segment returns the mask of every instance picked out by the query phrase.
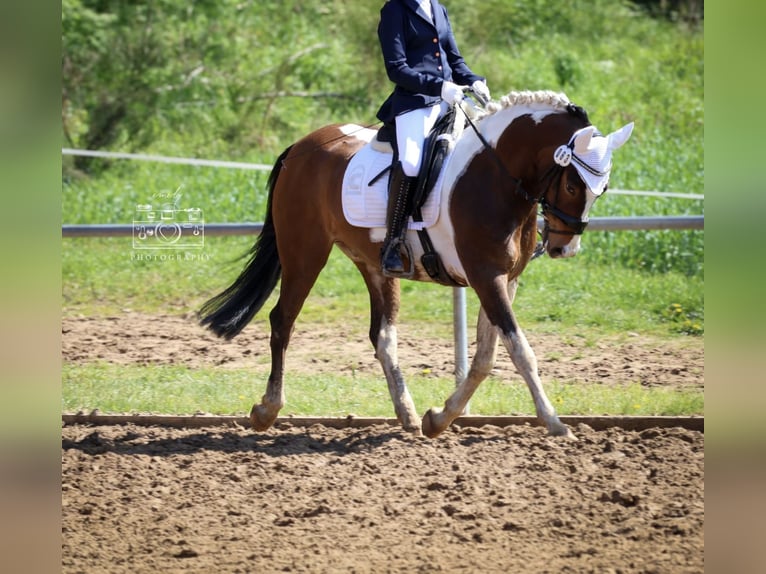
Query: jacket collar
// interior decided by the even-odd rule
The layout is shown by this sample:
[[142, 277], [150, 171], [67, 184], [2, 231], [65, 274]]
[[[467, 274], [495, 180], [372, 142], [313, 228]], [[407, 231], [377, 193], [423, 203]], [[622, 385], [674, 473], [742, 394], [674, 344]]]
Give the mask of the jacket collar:
[[434, 6], [434, 2], [431, 2], [432, 10], [433, 20], [429, 19], [426, 13], [420, 7], [418, 0], [405, 0], [404, 3], [407, 7], [417, 14], [420, 18], [436, 27], [437, 11]]

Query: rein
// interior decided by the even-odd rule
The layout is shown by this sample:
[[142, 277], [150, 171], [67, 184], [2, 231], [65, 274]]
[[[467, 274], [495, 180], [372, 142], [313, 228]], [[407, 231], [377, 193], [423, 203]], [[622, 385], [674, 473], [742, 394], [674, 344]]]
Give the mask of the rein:
[[[545, 221], [547, 233], [568, 234], [579, 235], [583, 233], [589, 221], [567, 214], [545, 199], [545, 191], [542, 197], [537, 198], [530, 196], [522, 186], [520, 179], [511, 175], [498, 156], [495, 150], [489, 143], [465, 111], [460, 108], [466, 120], [484, 147], [488, 151], [502, 171], [512, 180], [516, 183], [515, 191], [521, 195], [524, 199], [532, 205], [539, 204]], [[558, 182], [563, 175], [564, 167], [554, 163], [540, 179], [541, 183], [547, 180], [555, 178]], [[549, 213], [563, 222], [570, 231], [564, 231], [549, 229], [546, 217]], [[557, 188], [555, 201], [558, 196], [558, 186]]]
[[474, 132], [484, 147], [502, 171], [506, 174], [508, 178], [516, 183], [515, 191], [521, 195], [526, 201], [533, 205], [539, 202], [539, 198], [531, 197], [521, 185], [521, 179], [515, 177], [510, 174], [505, 166], [501, 161], [494, 149], [479, 130], [471, 119], [460, 106], [455, 106], [460, 109], [467, 122]]

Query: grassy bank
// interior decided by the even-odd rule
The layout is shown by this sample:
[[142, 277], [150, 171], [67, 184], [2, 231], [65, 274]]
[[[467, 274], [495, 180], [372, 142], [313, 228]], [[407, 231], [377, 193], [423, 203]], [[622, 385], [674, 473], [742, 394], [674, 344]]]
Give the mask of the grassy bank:
[[[267, 370], [203, 369], [188, 369], [181, 366], [122, 366], [106, 364], [64, 366], [62, 408], [65, 412], [90, 411], [96, 407], [103, 412], [121, 413], [192, 414], [200, 410], [201, 404], [211, 414], [246, 414], [260, 396], [261, 388], [268, 375]], [[644, 387], [639, 384], [613, 386], [553, 381], [546, 385], [546, 392], [560, 414], [603, 415], [700, 415], [704, 413], [704, 399], [700, 391]], [[287, 402], [281, 415], [328, 416], [392, 416], [393, 408], [382, 376], [349, 376], [345, 375], [293, 376], [285, 376]], [[518, 382], [512, 383], [491, 377], [483, 383], [471, 401], [471, 413], [478, 415], [534, 415], [534, 406], [526, 386]], [[454, 387], [454, 381], [421, 375], [409, 377], [408, 384], [415, 403], [421, 412], [432, 406], [440, 406]]]

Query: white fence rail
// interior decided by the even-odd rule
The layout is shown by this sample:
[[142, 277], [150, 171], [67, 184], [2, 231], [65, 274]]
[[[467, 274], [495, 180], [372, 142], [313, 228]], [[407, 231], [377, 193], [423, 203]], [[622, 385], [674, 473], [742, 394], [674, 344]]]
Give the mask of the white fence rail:
[[127, 159], [139, 161], [148, 161], [160, 163], [191, 165], [221, 168], [253, 170], [260, 171], [270, 171], [273, 166], [264, 164], [256, 164], [241, 162], [234, 162], [218, 160], [211, 160], [192, 158], [184, 158], [164, 156], [148, 154], [137, 154], [118, 152], [109, 152], [93, 150], [84, 150], [68, 148], [62, 148], [62, 154], [66, 155], [104, 158], [107, 159]]
[[[68, 148], [62, 148], [62, 155], [93, 157], [108, 159], [124, 159], [140, 161], [148, 161], [160, 163], [178, 164], [222, 168], [239, 169], [261, 171], [270, 171], [273, 166], [265, 164], [258, 164], [243, 162], [233, 162], [229, 161], [174, 157], [149, 154], [137, 154], [121, 152], [111, 152], [95, 150], [87, 150]], [[694, 200], [704, 200], [704, 194], [650, 191], [610, 189], [608, 193], [612, 195], [629, 195], [652, 196], [668, 198], [678, 198]]]

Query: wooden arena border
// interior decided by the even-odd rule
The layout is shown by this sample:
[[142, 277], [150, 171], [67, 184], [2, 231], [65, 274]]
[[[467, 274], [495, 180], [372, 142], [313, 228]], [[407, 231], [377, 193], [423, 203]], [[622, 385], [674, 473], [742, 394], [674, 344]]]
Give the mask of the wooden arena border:
[[[179, 428], [197, 428], [219, 426], [239, 426], [249, 428], [249, 418], [242, 416], [195, 415], [182, 416], [176, 415], [126, 414], [114, 415], [95, 413], [62, 414], [62, 424], [120, 425], [131, 424], [142, 426], [165, 426]], [[663, 428], [680, 427], [690, 430], [704, 432], [704, 416], [681, 417], [661, 416], [587, 416], [565, 415], [560, 417], [561, 421], [573, 428], [580, 424], [585, 424], [597, 431], [615, 427], [627, 430], [641, 431], [652, 428]], [[349, 416], [345, 417], [310, 417], [289, 416], [278, 418], [274, 426], [277, 430], [281, 426], [306, 427], [317, 425], [333, 428], [361, 428], [376, 425], [387, 425], [396, 426], [400, 423], [394, 418]], [[534, 426], [539, 426], [538, 420], [531, 416], [471, 416], [458, 417], [452, 424], [459, 427], [481, 427], [487, 425], [503, 427], [528, 424]]]

